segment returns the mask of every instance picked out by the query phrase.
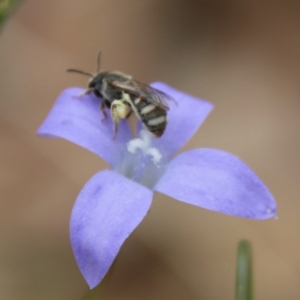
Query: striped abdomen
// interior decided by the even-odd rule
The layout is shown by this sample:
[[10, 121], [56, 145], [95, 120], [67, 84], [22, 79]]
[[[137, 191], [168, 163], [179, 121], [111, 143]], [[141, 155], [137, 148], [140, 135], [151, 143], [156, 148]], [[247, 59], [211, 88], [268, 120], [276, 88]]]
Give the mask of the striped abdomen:
[[137, 115], [141, 120], [148, 130], [152, 133], [157, 137], [159, 137], [164, 133], [167, 123], [167, 114], [166, 110], [159, 106], [143, 98], [140, 98], [134, 95], [131, 95], [131, 100], [133, 108]]

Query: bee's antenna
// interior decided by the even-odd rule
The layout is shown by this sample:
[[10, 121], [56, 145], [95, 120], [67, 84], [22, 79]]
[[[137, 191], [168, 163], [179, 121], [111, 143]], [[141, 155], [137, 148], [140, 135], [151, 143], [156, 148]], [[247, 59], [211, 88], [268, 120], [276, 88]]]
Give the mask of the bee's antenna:
[[70, 72], [72, 72], [81, 74], [89, 76], [94, 77], [94, 75], [90, 73], [79, 70], [73, 69], [69, 69], [65, 71]]
[[97, 61], [97, 74], [98, 74], [100, 70], [100, 66], [101, 54], [101, 49], [98, 54]]

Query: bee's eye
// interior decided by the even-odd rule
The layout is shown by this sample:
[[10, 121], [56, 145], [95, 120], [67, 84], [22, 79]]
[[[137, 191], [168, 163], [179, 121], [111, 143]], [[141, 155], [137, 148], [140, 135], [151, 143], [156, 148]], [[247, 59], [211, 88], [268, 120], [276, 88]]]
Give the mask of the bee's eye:
[[95, 82], [93, 81], [91, 81], [88, 85], [89, 88], [94, 88], [95, 86]]

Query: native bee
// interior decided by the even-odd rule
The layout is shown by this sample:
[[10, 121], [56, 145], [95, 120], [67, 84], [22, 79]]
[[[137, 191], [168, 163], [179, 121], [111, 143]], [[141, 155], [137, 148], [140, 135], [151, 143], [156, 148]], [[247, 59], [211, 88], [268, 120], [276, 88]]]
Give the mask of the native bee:
[[74, 69], [68, 69], [67, 72], [76, 72], [85, 75], [91, 76], [88, 86], [88, 88], [84, 94], [94, 93], [96, 96], [101, 98], [100, 108], [103, 114], [105, 120], [107, 117], [106, 108], [110, 109], [111, 116], [114, 123], [114, 132], [113, 139], [115, 139], [118, 129], [118, 125], [121, 119], [128, 118], [133, 111], [136, 116], [153, 135], [159, 138], [164, 133], [167, 123], [167, 112], [169, 108], [167, 104], [168, 99], [175, 102], [173, 98], [163, 92], [135, 80], [129, 75], [116, 71], [111, 72], [105, 71], [100, 71], [100, 60], [101, 52], [99, 52], [98, 57], [97, 71], [96, 75], [78, 70]]

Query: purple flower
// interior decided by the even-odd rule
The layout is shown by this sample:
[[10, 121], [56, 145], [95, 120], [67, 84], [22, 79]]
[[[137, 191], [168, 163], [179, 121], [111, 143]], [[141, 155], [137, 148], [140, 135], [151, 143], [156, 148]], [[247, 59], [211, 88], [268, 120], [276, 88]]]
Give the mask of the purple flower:
[[238, 158], [228, 153], [214, 149], [195, 149], [173, 156], [192, 136], [213, 108], [211, 103], [193, 97], [161, 83], [154, 83], [152, 86], [170, 95], [177, 101], [178, 105], [169, 111], [167, 128], [162, 138], [152, 139], [139, 121], [137, 126], [140, 137], [133, 139], [128, 123], [124, 120], [120, 123], [118, 135], [113, 141], [113, 125], [110, 117], [101, 123], [102, 116], [99, 107], [100, 99], [92, 95], [75, 98], [84, 91], [79, 88], [69, 88], [60, 95], [48, 116], [39, 129], [38, 134], [44, 137], [58, 137], [66, 139], [93, 152], [109, 163], [112, 169], [100, 171], [89, 180], [80, 193], [73, 208], [70, 224], [71, 241], [75, 257], [80, 269], [90, 288], [96, 287], [108, 271], [125, 240], [143, 219], [149, 210], [154, 192], [160, 192], [181, 201], [208, 209], [234, 216], [257, 219], [266, 219], [275, 216], [276, 204], [268, 189], [255, 174]]

